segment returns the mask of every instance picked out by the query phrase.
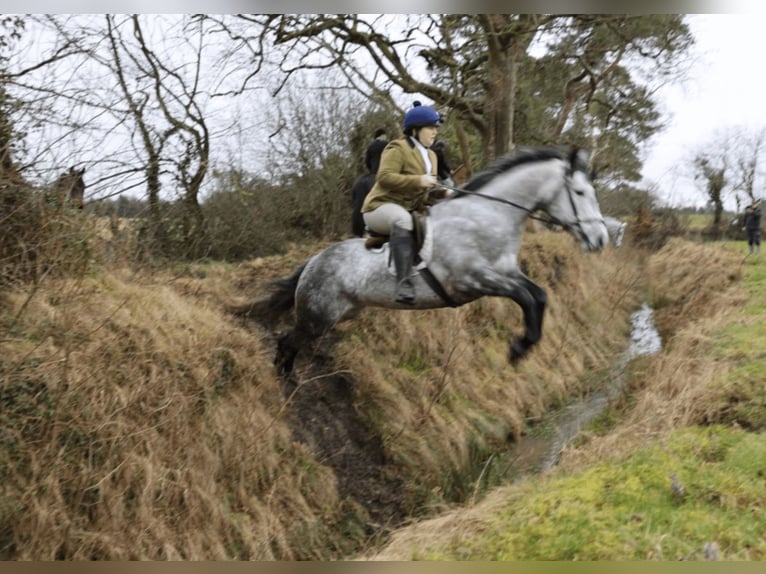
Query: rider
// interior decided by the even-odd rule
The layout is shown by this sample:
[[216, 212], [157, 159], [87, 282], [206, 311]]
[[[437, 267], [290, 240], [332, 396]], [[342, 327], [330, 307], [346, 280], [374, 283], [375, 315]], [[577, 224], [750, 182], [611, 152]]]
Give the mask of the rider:
[[442, 118], [434, 109], [415, 101], [413, 107], [406, 113], [403, 124], [403, 136], [389, 142], [383, 152], [374, 187], [367, 196], [362, 208], [363, 217], [367, 227], [374, 232], [391, 236], [389, 241], [396, 271], [396, 285], [395, 299], [399, 304], [414, 305], [415, 299], [414, 286], [411, 279], [414, 248], [412, 211], [416, 209], [426, 190], [437, 185], [437, 155], [429, 148], [435, 141]]

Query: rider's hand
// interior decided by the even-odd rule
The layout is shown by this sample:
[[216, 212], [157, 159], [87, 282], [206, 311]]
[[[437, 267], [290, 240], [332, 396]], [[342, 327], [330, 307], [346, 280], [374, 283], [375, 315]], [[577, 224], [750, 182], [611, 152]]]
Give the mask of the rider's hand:
[[420, 188], [427, 189], [432, 187], [437, 184], [437, 178], [432, 175], [427, 174], [421, 176], [420, 181]]
[[429, 200], [438, 200], [443, 199], [449, 195], [449, 191], [442, 187], [436, 187], [428, 190], [428, 196]]

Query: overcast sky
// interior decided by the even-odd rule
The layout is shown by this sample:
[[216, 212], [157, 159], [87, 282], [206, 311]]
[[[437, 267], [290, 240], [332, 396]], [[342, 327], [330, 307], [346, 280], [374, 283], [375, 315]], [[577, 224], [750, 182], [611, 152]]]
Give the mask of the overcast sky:
[[[720, 14], [699, 14], [691, 16], [689, 22], [697, 42], [689, 78], [684, 82], [661, 89], [662, 105], [672, 117], [668, 128], [651, 140], [642, 175], [659, 184], [662, 198], [672, 206], [690, 203], [704, 204], [705, 197], [683, 173], [696, 146], [714, 140], [716, 133], [731, 127], [745, 126], [750, 130], [766, 129], [766, 11], [758, 13]], [[766, 197], [766, 188], [755, 191], [762, 197]]]

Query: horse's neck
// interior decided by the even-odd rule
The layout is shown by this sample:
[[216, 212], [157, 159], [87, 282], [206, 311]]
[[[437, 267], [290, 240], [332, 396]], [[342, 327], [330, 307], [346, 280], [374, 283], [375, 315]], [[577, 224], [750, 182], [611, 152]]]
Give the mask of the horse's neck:
[[545, 161], [519, 166], [508, 172], [497, 177], [486, 186], [486, 190], [478, 190], [484, 193], [519, 206], [528, 211], [523, 215], [524, 219], [538, 206], [547, 204], [550, 200], [551, 180], [552, 173], [557, 173], [558, 166], [550, 161]]

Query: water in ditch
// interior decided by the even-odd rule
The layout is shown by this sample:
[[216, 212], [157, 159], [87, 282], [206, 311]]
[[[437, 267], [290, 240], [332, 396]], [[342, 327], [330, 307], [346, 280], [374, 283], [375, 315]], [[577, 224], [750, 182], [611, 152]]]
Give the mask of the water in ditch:
[[603, 412], [610, 403], [620, 396], [623, 391], [625, 383], [625, 368], [629, 360], [635, 357], [657, 353], [661, 348], [661, 340], [653, 319], [653, 310], [645, 303], [631, 317], [631, 335], [628, 347], [611, 371], [608, 383], [602, 391], [594, 392], [583, 398], [572, 402], [559, 410], [547, 415], [541, 429], [533, 434], [522, 438], [513, 450], [513, 462], [514, 474], [519, 475], [545, 471], [556, 465], [564, 448], [584, 428]]

